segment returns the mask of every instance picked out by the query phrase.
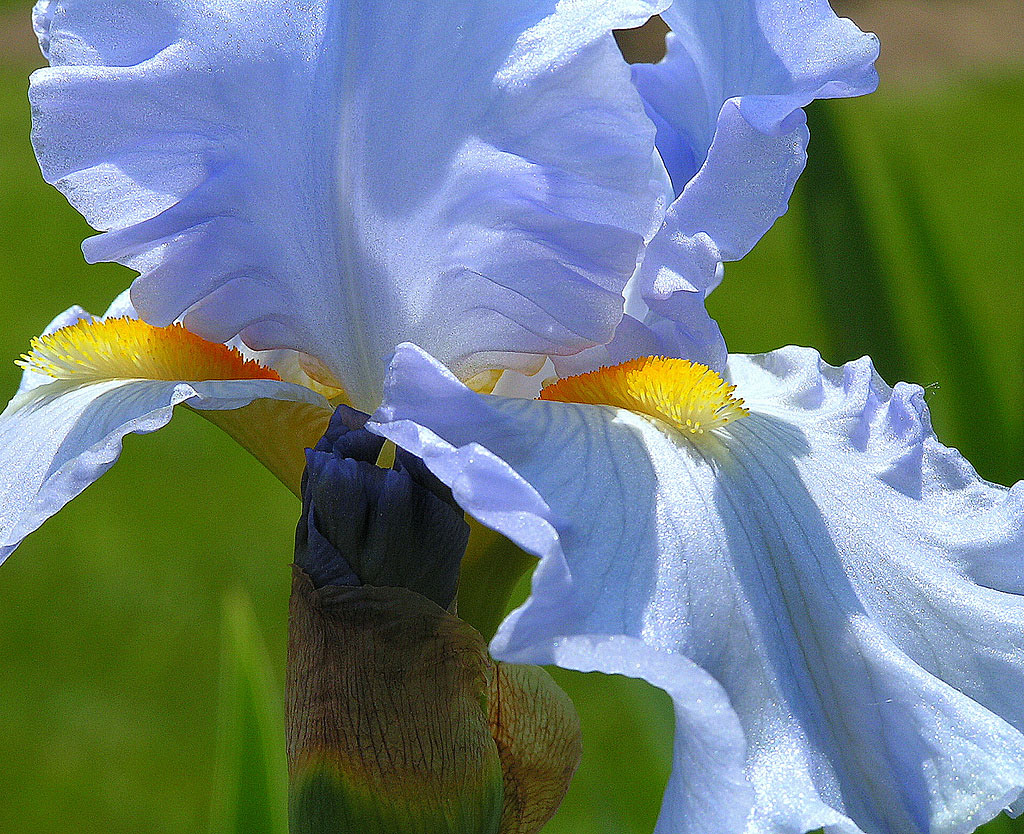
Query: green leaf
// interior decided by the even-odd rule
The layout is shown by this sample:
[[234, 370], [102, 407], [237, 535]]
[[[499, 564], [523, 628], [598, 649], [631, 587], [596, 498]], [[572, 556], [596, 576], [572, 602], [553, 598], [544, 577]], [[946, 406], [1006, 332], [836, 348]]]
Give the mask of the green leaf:
[[932, 335], [929, 344], [930, 351], [949, 372], [944, 382], [953, 411], [959, 443], [969, 458], [991, 478], [1004, 483], [1012, 483], [1020, 474], [1020, 444], [1009, 432], [999, 390], [987, 360], [978, 329], [965, 308], [962, 297], [971, 277], [956, 268], [948, 257], [942, 236], [931, 216], [931, 207], [921, 182], [919, 161], [906, 148], [888, 140], [883, 146], [886, 181], [898, 208], [906, 239], [918, 266], [924, 303], [921, 313], [929, 317]]
[[1012, 820], [1004, 814], [1000, 816], [991, 822], [977, 829], [977, 834], [1021, 834], [1024, 830], [1024, 818], [1020, 818]]
[[543, 830], [543, 834], [650, 834], [654, 829], [670, 770], [674, 727], [671, 702], [666, 693], [641, 681], [621, 676], [573, 672], [551, 667], [550, 672], [557, 684], [571, 696], [579, 715], [583, 734], [583, 759], [560, 809]]
[[214, 834], [287, 834], [287, 773], [284, 737], [284, 717], [280, 691], [275, 682], [268, 656], [257, 626], [249, 599], [241, 591], [227, 595], [224, 602], [222, 664], [219, 711], [218, 755], [210, 831]]
[[[1019, 358], [1022, 332], [1021, 298], [1015, 284], [1021, 248], [1014, 224], [1020, 215], [1021, 199], [1004, 172], [1018, 160], [1002, 133], [979, 117], [995, 104], [1020, 113], [1019, 82], [983, 82], [970, 85], [957, 95], [899, 95], [886, 103], [873, 98], [846, 109], [834, 104], [814, 110], [814, 120], [825, 114], [826, 132], [841, 137], [848, 175], [836, 181], [852, 183], [855, 199], [861, 203], [871, 241], [885, 268], [877, 274], [888, 287], [895, 331], [901, 333], [900, 349], [906, 351], [904, 379], [926, 385], [935, 428], [944, 443], [960, 448], [985, 478], [1008, 484], [1020, 477], [1022, 460]], [[870, 331], [851, 334], [862, 342], [860, 352], [875, 352]], [[818, 148], [818, 124], [812, 124], [812, 159]], [[964, 124], [971, 124], [971, 143], [963, 142]], [[854, 275], [850, 285], [853, 296], [861, 278]], [[814, 201], [802, 198], [799, 203], [810, 208]]]

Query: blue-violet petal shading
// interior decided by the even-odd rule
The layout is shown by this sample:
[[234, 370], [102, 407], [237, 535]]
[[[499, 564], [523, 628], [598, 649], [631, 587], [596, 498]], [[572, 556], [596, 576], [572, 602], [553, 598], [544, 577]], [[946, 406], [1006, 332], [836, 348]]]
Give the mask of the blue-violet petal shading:
[[84, 244], [88, 260], [122, 262], [140, 271], [131, 297], [142, 318], [158, 326], [182, 319], [188, 329], [214, 342], [240, 336], [253, 349], [290, 348], [318, 357], [360, 408], [377, 407], [385, 364], [399, 341], [420, 342], [465, 378], [489, 367], [531, 364], [517, 354], [567, 354], [609, 340], [622, 314], [621, 292], [664, 205], [664, 170], [654, 155], [654, 130], [609, 30], [641, 24], [668, 0], [262, 0], [153, 0], [143, 3], [112, 3], [107, 0], [44, 0], [36, 5], [35, 28], [51, 66], [32, 76], [33, 139], [43, 173], [102, 234]]
[[678, 718], [674, 766], [657, 832], [661, 834], [799, 834], [822, 827], [831, 834], [967, 834], [1022, 796], [1024, 773], [1024, 493], [984, 482], [960, 455], [935, 439], [919, 386], [886, 386], [866, 359], [831, 368], [810, 349], [786, 348], [760, 356], [732, 355], [725, 371], [752, 412], [698, 443], [632, 412], [610, 407], [488, 397], [472, 393], [435, 361], [414, 346], [401, 346], [390, 369], [384, 405], [367, 426], [423, 458], [469, 513], [541, 558], [528, 601], [505, 621], [491, 647], [502, 660], [631, 674], [665, 688], [674, 698]]
[[855, 96], [872, 92], [879, 82], [873, 65], [878, 53], [878, 39], [835, 15], [826, 0], [676, 0], [662, 16], [671, 28], [665, 57], [660, 63], [635, 65], [634, 80], [657, 127], [657, 147], [672, 180], [676, 200], [628, 292], [626, 312], [649, 325], [668, 342], [664, 352], [677, 351], [719, 370], [725, 363], [725, 343], [704, 309], [704, 300], [721, 279], [720, 263], [742, 259], [785, 211], [795, 183], [805, 165], [808, 134], [803, 107], [815, 99]]

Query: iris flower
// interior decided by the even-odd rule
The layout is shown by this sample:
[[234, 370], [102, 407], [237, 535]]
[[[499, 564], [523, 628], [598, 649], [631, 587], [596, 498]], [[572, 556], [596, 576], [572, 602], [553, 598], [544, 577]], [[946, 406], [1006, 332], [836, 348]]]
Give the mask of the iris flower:
[[[295, 479], [295, 449], [322, 430], [334, 401], [377, 410], [370, 427], [425, 461], [467, 512], [539, 557], [529, 600], [503, 623], [490, 648], [502, 660], [635, 675], [667, 690], [676, 705], [676, 753], [658, 832], [966, 832], [1019, 801], [1024, 788], [1024, 592], [1021, 491], [987, 483], [932, 434], [920, 387], [884, 384], [865, 359], [832, 369], [811, 350], [789, 347], [761, 356], [730, 355], [704, 304], [728, 260], [742, 257], [785, 208], [808, 142], [801, 107], [816, 97], [856, 95], [874, 87], [875, 42], [815, 0], [554, 1], [205, 3], [168, 0], [130, 7], [91, 0], [38, 3], [35, 24], [52, 67], [34, 77], [35, 142], [43, 171], [103, 234], [85, 243], [88, 259], [122, 261], [142, 274], [102, 322], [69, 310], [27, 356], [24, 385], [0, 421], [4, 553], [114, 462], [124, 433], [157, 429], [180, 402], [216, 418], [289, 481]], [[673, 30], [664, 62], [628, 70], [608, 31], [637, 24], [659, 11]], [[483, 393], [524, 387], [549, 357], [559, 379], [533, 399]]]
[[101, 234], [84, 242], [86, 259], [124, 262], [141, 274], [101, 321], [74, 307], [57, 318], [25, 358], [24, 382], [0, 422], [0, 557], [111, 466], [127, 433], [152, 431], [166, 424], [175, 405], [186, 404], [224, 426], [297, 491], [304, 452], [325, 430], [333, 402], [346, 401], [368, 412], [378, 405], [386, 364], [397, 343], [414, 340], [466, 378], [487, 386], [504, 367], [530, 369], [549, 354], [570, 353], [609, 340], [622, 313], [621, 291], [664, 210], [667, 177], [654, 148], [654, 130], [611, 35], [613, 27], [638, 25], [661, 8], [655, 0], [529, 0], [422, 2], [418, 0], [160, 0], [134, 4], [101, 0], [40, 0], [33, 22], [49, 65], [32, 78], [33, 139], [42, 171]]
[[[634, 676], [664, 689], [674, 701], [676, 723], [673, 767], [658, 824], [658, 834], [796, 834], [820, 828], [839, 834], [966, 834], [1004, 810], [1024, 811], [1024, 501], [1021, 491], [984, 482], [961, 455], [936, 440], [920, 386], [901, 383], [890, 389], [866, 358], [833, 368], [811, 349], [788, 347], [763, 355], [726, 355], [721, 335], [702, 307], [723, 259], [741, 255], [771, 220], [770, 210], [721, 213], [748, 226], [717, 225], [715, 201], [691, 202], [715, 155], [714, 142], [701, 170], [671, 208], [626, 291], [630, 312], [609, 344], [553, 361], [560, 378], [543, 386], [538, 399], [478, 394], [414, 344], [399, 346], [386, 380], [384, 403], [367, 426], [425, 461], [467, 512], [539, 558], [528, 600], [504, 621], [490, 647], [496, 659]], [[789, 112], [765, 136], [766, 158], [784, 146], [785, 126], [800, 118]], [[665, 66], [637, 70], [667, 83], [672, 47]], [[788, 193], [781, 153], [776, 159], [777, 195]], [[743, 100], [723, 108], [720, 121], [745, 112]], [[795, 149], [805, 136], [798, 124], [790, 135]], [[662, 154], [672, 172], [671, 144]], [[523, 394], [527, 379], [507, 390]], [[773, 193], [767, 177], [758, 193]]]
[[[966, 834], [1004, 810], [1024, 811], [1024, 501], [1021, 491], [984, 482], [958, 452], [942, 445], [932, 431], [921, 387], [901, 383], [890, 389], [866, 358], [833, 368], [808, 348], [787, 347], [760, 356], [726, 355], [721, 335], [702, 307], [723, 259], [741, 255], [771, 220], [770, 202], [746, 215], [732, 208], [718, 226], [715, 201], [687, 204], [714, 156], [714, 143], [703, 167], [669, 211], [626, 292], [629, 312], [609, 344], [553, 361], [561, 378], [539, 390], [539, 399], [479, 394], [468, 389], [437, 361], [412, 344], [399, 347], [388, 374], [384, 402], [368, 427], [424, 460], [468, 513], [540, 558], [528, 600], [502, 623], [490, 649], [498, 659], [642, 677], [672, 696], [676, 720], [673, 767], [658, 824], [658, 834], [796, 834], [821, 828], [832, 834]], [[746, 236], [725, 220], [749, 219]], [[779, 149], [782, 139], [769, 131], [765, 144]], [[523, 394], [527, 379], [507, 390]], [[780, 174], [778, 196], [789, 190]]]
[[789, 347], [762, 355], [730, 355], [721, 373], [679, 357], [642, 357], [559, 380], [544, 389], [539, 400], [476, 394], [416, 346], [401, 346], [390, 369], [384, 404], [367, 427], [423, 459], [467, 512], [539, 558], [528, 601], [505, 620], [490, 647], [499, 660], [630, 675], [664, 689], [675, 702], [676, 730], [673, 766], [657, 832], [798, 833], [819, 829], [845, 834], [966, 834], [1020, 800], [1024, 786], [1024, 502], [1020, 486], [1008, 489], [983, 481], [957, 452], [941, 445], [931, 430], [920, 386], [884, 384], [866, 358], [836, 369], [810, 349]]
[[[781, 212], [803, 161], [807, 138], [801, 106], [815, 97], [853, 95], [873, 88], [876, 41], [833, 15], [825, 0], [731, 0], [727, 3], [659, 0], [389, 0], [269, 0], [264, 2], [39, 0], [33, 23], [49, 65], [32, 77], [33, 139], [42, 171], [101, 234], [84, 242], [88, 261], [117, 260], [141, 274], [101, 319], [74, 306], [57, 317], [24, 358], [23, 384], [0, 419], [0, 558], [113, 464], [126, 434], [165, 426], [175, 405], [189, 406], [224, 427], [297, 492], [305, 447], [315, 445], [338, 401], [370, 412], [379, 404], [386, 365], [398, 343], [415, 342], [480, 391], [489, 389], [504, 370], [534, 372], [551, 356], [563, 367], [639, 327], [623, 310], [672, 306], [681, 294], [655, 280], [623, 300], [623, 290], [675, 197], [674, 214], [687, 218], [694, 331], [716, 331], [702, 306], [724, 259], [740, 257]], [[660, 11], [675, 29], [664, 62], [630, 70], [615, 47], [611, 29], [638, 25]], [[688, 338], [679, 326], [661, 323], [667, 339]]]

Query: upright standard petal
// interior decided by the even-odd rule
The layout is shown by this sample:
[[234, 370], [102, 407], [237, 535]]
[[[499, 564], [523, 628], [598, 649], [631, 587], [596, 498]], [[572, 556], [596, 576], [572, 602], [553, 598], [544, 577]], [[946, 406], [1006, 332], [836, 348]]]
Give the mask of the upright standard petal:
[[704, 300], [721, 279], [720, 263], [742, 258], [786, 210], [796, 181], [805, 164], [808, 135], [803, 107], [815, 99], [854, 96], [872, 92], [878, 81], [873, 65], [878, 52], [878, 40], [833, 13], [826, 0], [676, 0], [662, 16], [671, 28], [665, 57], [659, 64], [634, 66], [634, 78], [657, 129], [657, 147], [673, 182], [676, 200], [629, 291], [628, 313], [648, 324], [687, 355], [721, 370], [725, 360], [725, 344], [704, 308]]
[[120, 455], [123, 438], [129, 433], [149, 433], [167, 425], [175, 405], [189, 405], [229, 433], [297, 493], [304, 461], [303, 448], [316, 443], [333, 411], [324, 397], [305, 387], [280, 380], [272, 370], [259, 366], [223, 345], [207, 343], [178, 327], [159, 329], [124, 317], [100, 321], [73, 307], [57, 319], [24, 359], [25, 373], [20, 390], [0, 416], [0, 563], [29, 534], [108, 470]]
[[640, 675], [674, 696], [678, 721], [674, 767], [658, 831], [798, 834], [821, 827], [846, 834], [966, 834], [1015, 801], [1024, 789], [1024, 522], [1023, 493], [983, 482], [957, 452], [940, 445], [930, 428], [920, 387], [884, 384], [866, 359], [833, 369], [809, 349], [787, 348], [762, 356], [733, 356], [726, 373], [749, 413], [734, 409], [729, 422], [699, 436], [620, 407], [483, 397], [471, 392], [425, 354], [406, 345], [395, 355], [382, 408], [368, 426], [424, 459], [467, 511], [540, 557], [529, 600], [504, 623], [491, 647], [497, 658]]
[[[756, 135], [790, 137], [804, 122], [799, 110], [815, 99], [857, 96], [873, 91], [879, 82], [873, 64], [879, 51], [876, 37], [862, 32], [849, 20], [836, 18], [827, 0], [677, 0], [661, 15], [672, 31], [667, 40], [667, 56], [657, 64], [636, 64], [633, 77], [658, 128], [657, 145], [678, 196], [695, 177], [717, 178], [721, 166], [762, 140]], [[709, 150], [717, 143], [720, 147], [719, 160], [712, 159]]]
[[238, 335], [254, 349], [291, 348], [317, 357], [342, 384], [356, 407], [375, 408], [387, 359], [398, 342], [415, 339], [466, 379], [486, 367], [533, 363], [500, 353], [567, 354], [610, 339], [623, 310], [620, 294], [662, 204], [663, 171], [653, 156], [654, 132], [609, 29], [639, 24], [667, 4], [658, 0], [444, 0], [270, 0], [255, 4], [238, 0], [162, 0], [129, 6], [97, 0], [45, 0], [36, 6], [36, 30], [52, 66], [33, 75], [34, 141], [43, 172], [103, 234], [85, 243], [89, 260], [117, 260], [142, 272], [131, 293], [140, 315], [157, 326], [181, 319], [190, 330], [220, 343]]

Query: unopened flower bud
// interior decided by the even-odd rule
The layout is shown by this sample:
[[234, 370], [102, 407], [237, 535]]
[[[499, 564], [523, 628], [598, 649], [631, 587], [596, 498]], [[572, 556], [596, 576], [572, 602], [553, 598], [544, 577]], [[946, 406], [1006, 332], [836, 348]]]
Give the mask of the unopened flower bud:
[[287, 692], [287, 721], [292, 834], [533, 834], [551, 817], [563, 797], [581, 756], [580, 730], [572, 704], [541, 668], [494, 663], [480, 634], [453, 614], [458, 569], [469, 533], [462, 515], [446, 490], [416, 458], [400, 453], [392, 470], [375, 467], [381, 441], [362, 428], [365, 415], [339, 408], [324, 439], [308, 454], [291, 598]]
[[308, 577], [296, 569], [291, 602], [287, 716], [293, 834], [498, 834], [504, 795], [502, 760], [487, 723], [487, 700], [491, 667], [483, 641], [473, 629], [421, 595], [403, 588], [327, 586], [316, 590]]

